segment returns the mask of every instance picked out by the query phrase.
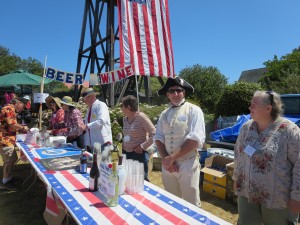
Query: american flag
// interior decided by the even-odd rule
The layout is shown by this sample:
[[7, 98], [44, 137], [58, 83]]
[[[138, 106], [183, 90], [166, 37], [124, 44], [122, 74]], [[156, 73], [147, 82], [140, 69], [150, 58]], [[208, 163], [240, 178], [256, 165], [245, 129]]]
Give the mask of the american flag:
[[172, 44], [170, 26], [168, 0], [118, 0], [120, 39], [120, 67], [132, 65], [133, 69], [135, 75], [159, 76], [166, 77], [175, 77], [174, 66], [174, 61]]

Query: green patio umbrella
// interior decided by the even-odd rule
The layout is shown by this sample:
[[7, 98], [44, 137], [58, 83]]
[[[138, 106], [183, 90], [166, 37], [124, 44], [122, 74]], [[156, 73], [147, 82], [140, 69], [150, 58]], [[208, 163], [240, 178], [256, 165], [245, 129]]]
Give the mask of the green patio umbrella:
[[[42, 77], [26, 72], [28, 71], [22, 70], [18, 70], [11, 73], [1, 76], [0, 77], [0, 87], [14, 86], [19, 85], [40, 85], [42, 80]], [[44, 80], [44, 84], [46, 84], [52, 82], [53, 80], [46, 78]]]

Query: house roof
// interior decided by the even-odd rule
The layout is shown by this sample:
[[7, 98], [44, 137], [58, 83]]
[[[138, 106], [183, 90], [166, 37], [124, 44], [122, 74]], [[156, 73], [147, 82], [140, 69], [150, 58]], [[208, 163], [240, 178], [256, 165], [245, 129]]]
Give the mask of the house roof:
[[259, 79], [263, 77], [265, 72], [268, 70], [265, 68], [257, 68], [259, 69], [254, 69], [250, 70], [242, 71], [241, 75], [238, 81], [243, 81], [257, 83]]

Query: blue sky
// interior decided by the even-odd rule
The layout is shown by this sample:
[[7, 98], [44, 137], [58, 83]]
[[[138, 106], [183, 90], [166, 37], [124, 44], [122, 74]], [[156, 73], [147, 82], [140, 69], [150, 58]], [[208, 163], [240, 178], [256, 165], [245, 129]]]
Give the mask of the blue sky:
[[[263, 63], [268, 60], [272, 60], [274, 55], [281, 56], [291, 52], [295, 48], [300, 46], [300, 0], [226, 0], [187, 0], [183, 1], [175, 0], [169, 0], [170, 16], [176, 74], [182, 69], [197, 64], [204, 66], [215, 66], [228, 78], [230, 83], [237, 81], [242, 71], [263, 67]], [[77, 58], [83, 14], [84, 0], [30, 0], [24, 1], [10, 0], [0, 2], [0, 45], [9, 48], [11, 52], [23, 58], [33, 57], [43, 63], [47, 54], [47, 65], [63, 71], [76, 72]]]

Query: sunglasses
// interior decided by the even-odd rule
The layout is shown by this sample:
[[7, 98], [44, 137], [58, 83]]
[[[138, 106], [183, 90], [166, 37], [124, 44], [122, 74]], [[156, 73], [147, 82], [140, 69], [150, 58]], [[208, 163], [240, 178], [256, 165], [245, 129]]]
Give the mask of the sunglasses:
[[270, 98], [270, 102], [273, 107], [274, 101], [274, 94], [273, 96], [274, 92], [272, 91], [266, 91], [266, 94], [268, 94]]
[[171, 94], [174, 94], [176, 92], [178, 94], [184, 92], [184, 89], [178, 88], [176, 89], [168, 89], [168, 91], [167, 92]]

